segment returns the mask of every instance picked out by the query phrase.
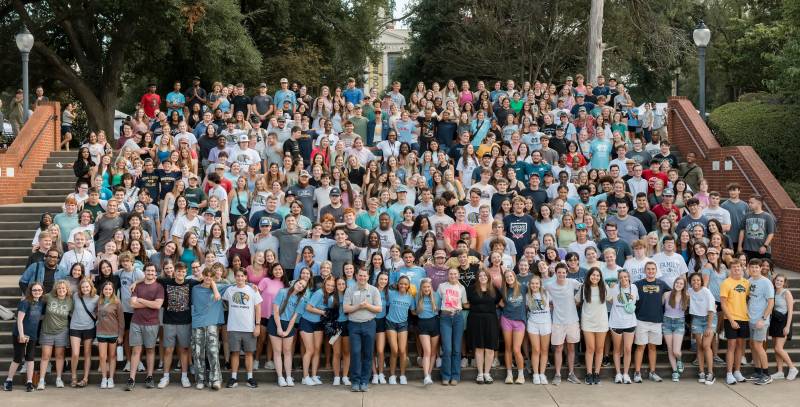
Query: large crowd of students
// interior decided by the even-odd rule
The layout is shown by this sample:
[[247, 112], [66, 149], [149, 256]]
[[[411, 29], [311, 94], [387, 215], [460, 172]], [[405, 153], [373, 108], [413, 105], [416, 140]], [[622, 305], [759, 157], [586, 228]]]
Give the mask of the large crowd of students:
[[[163, 100], [152, 84], [115, 139], [101, 130], [73, 137], [82, 141], [72, 168], [78, 181], [58, 214], [44, 213], [32, 240], [32, 253], [19, 282], [23, 294], [13, 331], [14, 355], [4, 389], [10, 391], [19, 366], [26, 370], [27, 391], [46, 389], [48, 371], [56, 388], [64, 387], [65, 359], [69, 359], [71, 387], [87, 387], [93, 354], [99, 355], [100, 388], [113, 388], [118, 361], [126, 376], [125, 390], [133, 390], [143, 371], [145, 388], [166, 388], [178, 369], [182, 387], [235, 388], [244, 369], [246, 386], [257, 387], [253, 372], [263, 368], [275, 370], [279, 387], [294, 387], [293, 369], [302, 370], [302, 385], [323, 385], [319, 369], [333, 369], [332, 385], [366, 392], [370, 384], [405, 385], [410, 342], [427, 386], [433, 383], [433, 368], [438, 368], [442, 385], [457, 385], [463, 378], [490, 385], [498, 371], [506, 384], [580, 383], [600, 384], [602, 366], [614, 365], [613, 383], [662, 382], [656, 370], [656, 347], [666, 344], [672, 382], [684, 378], [684, 363], [694, 357], [701, 384], [715, 384], [714, 365], [725, 365], [728, 385], [749, 380], [762, 385], [779, 378], [794, 379], [798, 372], [783, 346], [790, 337], [794, 305], [786, 276], [774, 274], [770, 254], [776, 224], [758, 196], [740, 197], [740, 187], [731, 183], [725, 191], [711, 191], [692, 153], [680, 162], [670, 149], [663, 113], [651, 102], [637, 108], [623, 84], [600, 76], [590, 84], [579, 74], [560, 83], [470, 82], [420, 83], [405, 93], [397, 82], [382, 96], [375, 88], [365, 94], [351, 78], [344, 88], [322, 86], [314, 97], [306, 87], [283, 79], [272, 96], [263, 82], [255, 92], [216, 81], [207, 92], [196, 77], [185, 91], [179, 81]], [[754, 374], [746, 379], [741, 372], [748, 340]], [[778, 369], [770, 374], [766, 347], [773, 347]], [[476, 377], [462, 378], [462, 367], [476, 367]], [[721, 338], [727, 345], [724, 361], [718, 352]], [[72, 138], [71, 119], [61, 131]]]

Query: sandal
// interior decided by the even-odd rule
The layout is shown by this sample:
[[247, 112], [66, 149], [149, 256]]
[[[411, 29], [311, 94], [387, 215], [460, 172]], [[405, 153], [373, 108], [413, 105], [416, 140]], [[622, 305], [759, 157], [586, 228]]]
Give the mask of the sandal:
[[77, 382], [73, 380], [72, 379], [70, 386], [72, 388], [76, 388], [77, 386]]
[[77, 387], [79, 388], [83, 388], [87, 386], [89, 380], [83, 379], [77, 383]]

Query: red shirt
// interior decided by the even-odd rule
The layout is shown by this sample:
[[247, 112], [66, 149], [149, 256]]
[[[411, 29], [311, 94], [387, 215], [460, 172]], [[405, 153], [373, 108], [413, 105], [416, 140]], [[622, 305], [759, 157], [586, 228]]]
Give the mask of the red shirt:
[[161, 101], [160, 95], [155, 93], [151, 94], [147, 93], [140, 98], [140, 103], [146, 115], [150, 118], [155, 118], [155, 111], [160, 107]]
[[673, 212], [677, 215], [677, 220], [679, 221], [681, 216], [679, 208], [673, 203], [670, 209], [665, 208], [662, 204], [655, 205], [652, 209], [653, 213], [655, 214], [657, 219], [661, 219], [661, 217]]
[[666, 174], [662, 172], [656, 173], [649, 169], [642, 171], [642, 177], [648, 181], [648, 193], [652, 193], [654, 189], [653, 188], [654, 183], [656, 178], [662, 180], [664, 188], [666, 188], [668, 184], [668, 178]]

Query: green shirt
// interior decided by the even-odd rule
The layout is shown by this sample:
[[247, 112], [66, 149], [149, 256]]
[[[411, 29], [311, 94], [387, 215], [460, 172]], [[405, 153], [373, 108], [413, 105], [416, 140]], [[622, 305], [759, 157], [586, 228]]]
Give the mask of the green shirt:
[[207, 198], [201, 187], [193, 188], [187, 187], [184, 194], [188, 202], [192, 202], [198, 204], [199, 204]]
[[69, 297], [62, 299], [58, 299], [54, 293], [50, 293], [45, 296], [46, 307], [42, 325], [42, 334], [53, 335], [61, 333], [69, 327], [69, 317], [74, 307], [73, 299]]

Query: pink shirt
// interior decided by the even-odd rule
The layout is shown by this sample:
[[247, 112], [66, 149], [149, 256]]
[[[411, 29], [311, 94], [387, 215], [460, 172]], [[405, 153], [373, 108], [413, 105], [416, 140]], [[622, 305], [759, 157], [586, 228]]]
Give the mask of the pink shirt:
[[257, 284], [262, 297], [261, 308], [261, 317], [267, 319], [271, 317], [273, 312], [272, 304], [274, 299], [278, 293], [284, 286], [283, 281], [268, 278], [264, 278]]

